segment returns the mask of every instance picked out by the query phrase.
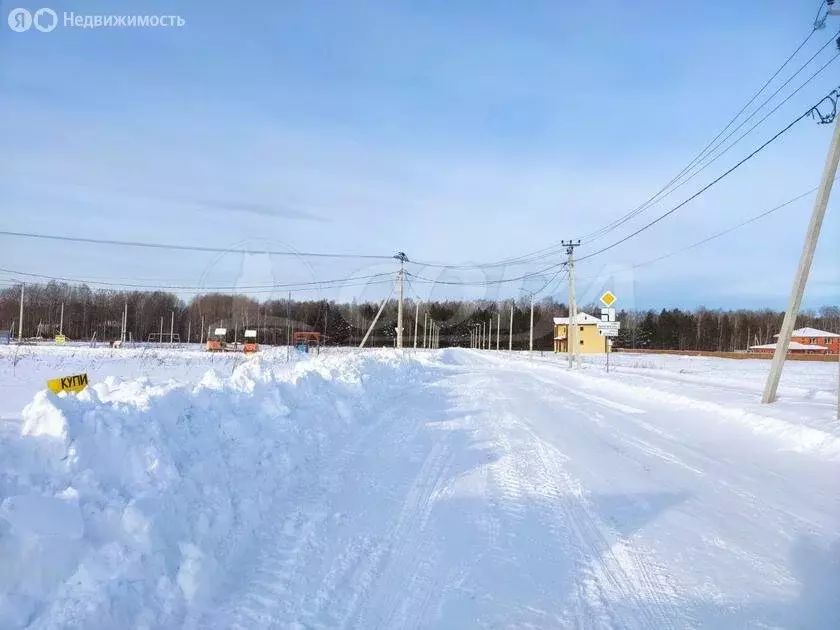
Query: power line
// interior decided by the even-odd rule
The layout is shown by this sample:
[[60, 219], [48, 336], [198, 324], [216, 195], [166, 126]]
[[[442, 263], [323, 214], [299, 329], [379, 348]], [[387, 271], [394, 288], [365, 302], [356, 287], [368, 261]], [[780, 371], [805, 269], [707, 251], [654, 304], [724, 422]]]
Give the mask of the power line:
[[561, 263], [553, 264], [545, 268], [535, 272], [521, 275], [513, 278], [497, 280], [490, 280], [466, 282], [458, 281], [435, 280], [409, 273], [407, 275], [416, 279], [420, 282], [433, 283], [433, 284], [463, 286], [483, 286], [510, 283], [534, 277], [539, 277], [546, 273], [566, 265], [566, 261]]
[[648, 223], [626, 236], [596, 251], [578, 259], [578, 262], [589, 259], [607, 251], [627, 241], [661, 221], [686, 205], [727, 177], [745, 163], [757, 155], [764, 149], [781, 137], [802, 120], [815, 112], [819, 113], [818, 107], [827, 99], [832, 101], [836, 109], [836, 103], [834, 99], [840, 96], [840, 87], [831, 92], [818, 103], [801, 114], [751, 153], [686, 199]]
[[[707, 155], [710, 149], [721, 137], [758, 98], [772, 82], [788, 65], [810, 40], [813, 35], [820, 26], [818, 19], [809, 33], [796, 47], [773, 73], [716, 135], [687, 165], [652, 196], [624, 216], [597, 230], [581, 237], [585, 240], [591, 240], [621, 225], [663, 198], [666, 191], [687, 172]], [[485, 266], [502, 266], [510, 264], [531, 264], [537, 257], [560, 254], [561, 245], [557, 243], [524, 255], [501, 260]], [[802, 71], [816, 56], [815, 54], [789, 78], [785, 85]], [[700, 170], [703, 170], [737, 143], [736, 141]], [[769, 98], [749, 116], [753, 116], [769, 101]], [[792, 94], [788, 96], [782, 104], [802, 88], [805, 83]], [[811, 80], [827, 66], [822, 67], [806, 83]], [[830, 41], [821, 47], [818, 53], [825, 49]], [[823, 4], [821, 1], [818, 18]], [[778, 93], [778, 89], [770, 98]], [[766, 119], [765, 115], [760, 122]], [[777, 110], [780, 105], [772, 111]]]
[[[724, 150], [676, 186], [672, 186], [689, 173], [754, 117], [819, 55], [826, 48], [833, 43], [840, 31], [827, 41], [797, 70], [754, 110], [725, 136], [720, 138], [789, 62], [793, 56], [789, 57], [785, 62], [763, 86], [703, 150], [699, 153], [673, 178], [653, 196], [635, 209], [607, 225], [581, 237], [582, 239], [590, 241], [597, 239], [627, 222], [670, 194], [692, 179], [724, 154], [803, 88], [836, 59], [836, 55], [814, 73], [802, 84], [766, 115], [746, 133], [741, 136]], [[811, 37], [809, 36], [795, 52]]]
[[243, 249], [156, 243], [107, 239], [101, 239], [9, 231], [0, 231], [0, 236], [5, 236], [85, 243], [173, 250], [208, 252], [220, 253], [263, 254], [271, 255], [301, 257], [366, 259], [381, 260], [392, 260], [394, 256], [384, 255], [371, 255], [340, 253], [306, 252], [295, 252], [284, 250]]
[[350, 285], [346, 283], [362, 280], [369, 280], [385, 278], [389, 281], [393, 274], [389, 273], [383, 273], [334, 279], [319, 280], [315, 281], [235, 286], [199, 286], [151, 285], [127, 283], [118, 283], [77, 279], [26, 272], [4, 268], [0, 268], [0, 272], [11, 274], [17, 276], [31, 277], [77, 284], [91, 284], [99, 286], [114, 288], [126, 288], [168, 290], [223, 291], [257, 290], [294, 289], [300, 290], [304, 288], [318, 289], [330, 286], [364, 286], [365, 284]]
[[[809, 83], [840, 57], [840, 52], [831, 58], [822, 66], [817, 70], [804, 82], [748, 129], [735, 140], [731, 143], [683, 181], [669, 191], [668, 195], [680, 188], [702, 172], [726, 153], [735, 146], [800, 91]], [[715, 149], [720, 148], [718, 144]], [[727, 136], [727, 139], [732, 136]]]
[[636, 268], [647, 266], [694, 248], [726, 235], [748, 225], [753, 223], [806, 197], [811, 195], [818, 190], [818, 186], [807, 191], [774, 207], [764, 211], [740, 223], [686, 246], [641, 263], [635, 264], [631, 267]]

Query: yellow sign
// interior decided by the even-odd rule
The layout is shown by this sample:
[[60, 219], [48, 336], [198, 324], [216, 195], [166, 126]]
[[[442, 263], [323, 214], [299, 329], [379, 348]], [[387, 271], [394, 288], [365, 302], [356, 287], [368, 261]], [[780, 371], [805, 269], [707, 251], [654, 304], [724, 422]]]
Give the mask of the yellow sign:
[[55, 336], [55, 343], [58, 344], [64, 344], [66, 341], [66, 336], [65, 336], [61, 334]]
[[79, 374], [75, 375], [53, 379], [47, 381], [48, 388], [55, 393], [58, 393], [62, 391], [79, 392], [85, 389], [88, 384], [88, 374]]
[[605, 306], [609, 307], [618, 299], [611, 291], [607, 290], [600, 298], [600, 300]]

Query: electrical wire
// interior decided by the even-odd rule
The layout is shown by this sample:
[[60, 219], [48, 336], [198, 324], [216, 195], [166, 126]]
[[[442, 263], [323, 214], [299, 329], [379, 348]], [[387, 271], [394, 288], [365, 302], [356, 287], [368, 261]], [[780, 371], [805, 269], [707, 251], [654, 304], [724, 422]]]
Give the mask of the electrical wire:
[[[48, 280], [80, 284], [90, 284], [110, 288], [122, 288], [168, 290], [191, 290], [211, 292], [216, 291], [231, 291], [258, 290], [262, 289], [272, 291], [278, 289], [318, 288], [348, 286], [347, 282], [356, 282], [360, 280], [371, 280], [381, 278], [390, 278], [394, 275], [390, 273], [369, 274], [370, 275], [302, 282], [296, 282], [254, 285], [228, 286], [164, 285], [153, 285], [94, 281], [26, 272], [4, 268], [0, 268], [0, 272], [7, 273], [16, 276], [34, 277]], [[357, 284], [353, 286], [365, 286]]]
[[[800, 52], [819, 28], [819, 17], [823, 3], [821, 2], [813, 28], [762, 85], [704, 148], [693, 157], [686, 166], [652, 196], [631, 211], [607, 225], [581, 237], [582, 240], [593, 240], [626, 222], [665, 197], [664, 193], [719, 145], [714, 145], [723, 135], [759, 97]], [[523, 255], [480, 265], [472, 266], [485, 268], [518, 264], [531, 264], [540, 258], [544, 258], [561, 253], [562, 244], [556, 243]], [[809, 64], [833, 39], [828, 41], [775, 92], [751, 114], [747, 121], [754, 116], [774, 96]], [[835, 56], [761, 120], [748, 131], [751, 131], [768, 117], [836, 59]], [[722, 152], [683, 183], [690, 180], [728, 151], [747, 134], [744, 134]], [[430, 266], [446, 266], [441, 264], [426, 263]], [[731, 137], [731, 133], [723, 141]], [[744, 122], [738, 128], [743, 126]]]
[[[808, 36], [728, 123], [684, 168], [656, 193], [638, 207], [609, 224], [590, 233], [580, 236], [581, 240], [589, 241], [617, 228], [636, 216], [675, 190], [672, 186], [741, 128], [748, 122], [815, 59], [826, 48], [834, 42], [840, 30], [828, 40], [781, 85], [742, 121], [729, 132], [725, 137], [721, 137], [759, 96], [787, 65], [816, 31], [812, 30]], [[785, 99], [784, 103], [829, 65], [827, 63], [794, 92]], [[717, 157], [708, 163], [710, 164], [715, 161]]]
[[465, 286], [484, 286], [511, 283], [534, 277], [538, 277], [557, 268], [567, 265], [565, 261], [561, 263], [553, 264], [536, 272], [521, 275], [513, 278], [498, 280], [490, 280], [466, 282], [460, 282], [441, 280], [434, 280], [406, 272], [406, 274], [422, 282], [444, 285]]
[[824, 100], [840, 97], [840, 89], [835, 89], [826, 97], [793, 120], [781, 130], [760, 146], [716, 178], [704, 186], [686, 199], [628, 235], [596, 251], [578, 259], [579, 262], [586, 260], [610, 250], [643, 232], [677, 211], [698, 197], [728, 176], [767, 147], [780, 138], [803, 119], [813, 114]]
[[[634, 269], [650, 265], [678, 254], [689, 250], [731, 233], [739, 229], [762, 219], [814, 193], [819, 189], [819, 185], [786, 201], [774, 207], [764, 211], [740, 223], [686, 246], [649, 260], [632, 266]], [[838, 176], [832, 181], [836, 181], [840, 176]]]
[[385, 260], [393, 260], [393, 255], [371, 255], [340, 253], [306, 252], [297, 252], [280, 250], [243, 249], [156, 243], [107, 239], [101, 239], [9, 231], [0, 231], [0, 236], [6, 236], [85, 243], [173, 250], [222, 253], [261, 254], [307, 258], [339, 258]]
[[[804, 82], [748, 129], [735, 140], [688, 177], [669, 191], [667, 196], [674, 192], [693, 179], [735, 146], [774, 113], [786, 103], [817, 76], [840, 57], [840, 53], [836, 54], [815, 72]], [[596, 240], [605, 234], [590, 239], [590, 241]]]

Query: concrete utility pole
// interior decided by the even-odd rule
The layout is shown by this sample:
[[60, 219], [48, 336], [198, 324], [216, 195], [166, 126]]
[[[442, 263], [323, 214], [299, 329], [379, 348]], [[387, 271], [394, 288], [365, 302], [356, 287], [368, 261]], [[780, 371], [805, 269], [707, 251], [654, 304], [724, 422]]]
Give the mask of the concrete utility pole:
[[187, 338], [186, 340], [187, 344], [190, 344], [191, 338], [191, 318], [188, 318], [188, 325]]
[[61, 306], [60, 317], [59, 334], [63, 336], [63, 331], [64, 309], [64, 302], [62, 302]]
[[424, 313], [423, 337], [423, 346], [424, 348], [428, 348], [427, 334], [428, 318], [428, 313]]
[[501, 312], [497, 313], [497, 326], [496, 333], [497, 331], [496, 342], [496, 350], [499, 351], [500, 349], [500, 340]]
[[781, 375], [809, 274], [819, 236], [840, 158], [840, 117], [836, 113], [837, 101], [834, 101], [835, 112], [833, 116], [834, 131], [817, 195], [792, 289], [788, 305], [779, 335], [762, 399], [762, 403], [771, 403], [775, 401]]
[[162, 338], [163, 332], [163, 325], [164, 319], [162, 315], [160, 319], [159, 339], [159, 343], [163, 343], [163, 336]]
[[200, 338], [200, 342], [203, 346], [204, 340], [205, 320], [205, 318], [202, 314], [201, 319], [201, 327]]
[[419, 314], [419, 302], [417, 302], [415, 310], [414, 331], [414, 341], [413, 346], [416, 351], [418, 344], [418, 336]]
[[580, 245], [580, 241], [568, 241], [562, 240], [561, 244], [566, 247], [566, 251], [568, 256], [569, 282], [569, 323], [567, 327], [567, 345], [569, 364], [569, 368], [573, 368], [575, 355], [577, 354], [577, 332], [578, 328], [577, 319], [577, 309], [575, 295], [574, 252], [574, 248]]
[[121, 335], [120, 339], [122, 344], [124, 344], [126, 340], [127, 315], [127, 299], [124, 303], [124, 311], [122, 316], [121, 329]]
[[170, 345], [174, 343], [174, 311], [171, 311], [170, 333]]
[[18, 332], [18, 341], [22, 342], [23, 323], [24, 309], [24, 289], [25, 285], [21, 282], [21, 290], [19, 311]]
[[486, 322], [481, 322], [481, 326], [480, 349], [484, 349], [486, 345]]
[[363, 348], [367, 340], [374, 328], [381, 314], [393, 291], [393, 286], [392, 291], [382, 302], [369, 328], [361, 342], [358, 348]]
[[535, 295], [531, 294], [530, 299], [530, 321], [529, 344], [529, 351], [533, 353], [534, 327], [534, 296]]
[[488, 321], [488, 329], [487, 346], [486, 346], [488, 350], [491, 349], [491, 345], [493, 333], [492, 326], [492, 316], [491, 316]]
[[398, 293], [399, 291], [398, 304], [397, 328], [396, 335], [396, 346], [399, 350], [403, 348], [403, 309], [404, 287], [404, 263], [408, 260], [406, 254], [403, 252], [399, 252], [393, 257], [400, 261], [401, 265], [398, 275]]
[[509, 338], [509, 351], [512, 351], [512, 342], [513, 324], [514, 304], [512, 300], [510, 310]]

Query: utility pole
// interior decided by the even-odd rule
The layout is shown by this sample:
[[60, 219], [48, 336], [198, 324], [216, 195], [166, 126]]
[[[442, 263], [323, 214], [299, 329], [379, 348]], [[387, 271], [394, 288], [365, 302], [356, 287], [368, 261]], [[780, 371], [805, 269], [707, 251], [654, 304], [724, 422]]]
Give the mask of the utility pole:
[[121, 344], [124, 344], [126, 340], [127, 315], [127, 299], [124, 303], [124, 310], [122, 318], [121, 335], [120, 340], [121, 338]]
[[497, 330], [496, 343], [496, 350], [499, 351], [500, 349], [500, 338], [501, 314], [499, 311], [497, 314], [497, 327], [496, 332]]
[[580, 241], [564, 240], [560, 243], [566, 247], [566, 251], [568, 256], [569, 282], [569, 323], [567, 327], [567, 345], [569, 364], [569, 368], [574, 368], [574, 358], [577, 351], [577, 309], [575, 295], [574, 252], [574, 248], [580, 245]]
[[428, 312], [424, 313], [423, 337], [423, 347], [424, 349], [428, 348], [428, 340], [427, 336], [428, 322]]
[[486, 347], [488, 350], [491, 349], [492, 335], [493, 337], [492, 330], [492, 315], [491, 315], [488, 321], [488, 334]]
[[779, 335], [762, 399], [762, 403], [771, 403], [775, 401], [781, 375], [809, 274], [819, 236], [840, 158], [840, 119], [837, 115], [837, 101], [840, 96], [834, 96], [833, 103], [835, 112], [827, 117], [821, 117], [821, 123], [834, 122], [834, 131], [817, 195], [792, 289], [788, 305]]
[[192, 317], [188, 318], [188, 325], [187, 338], [186, 343], [190, 345], [191, 337], [191, 318]]
[[515, 302], [511, 301], [510, 313], [509, 336], [509, 351], [512, 351], [512, 341], [513, 325], [514, 303]]
[[174, 311], [171, 311], [170, 332], [170, 344], [171, 346], [174, 342]]
[[163, 336], [162, 338], [163, 332], [163, 323], [164, 319], [162, 315], [160, 319], [159, 339], [159, 343], [163, 343]]
[[24, 283], [21, 283], [20, 308], [19, 306], [18, 336], [18, 341], [22, 342], [23, 323], [24, 309]]
[[419, 302], [417, 302], [415, 310], [414, 331], [414, 341], [413, 346], [416, 351], [418, 344], [418, 336], [419, 314]]
[[378, 310], [367, 332], [361, 342], [358, 348], [363, 348], [367, 340], [374, 328], [379, 318], [383, 311], [386, 304], [390, 298], [393, 291], [393, 287], [391, 293], [382, 301]]
[[61, 306], [60, 317], [59, 334], [63, 336], [63, 331], [64, 309], [64, 302], [62, 302]]
[[200, 342], [203, 346], [204, 340], [205, 320], [205, 318], [202, 314], [201, 319], [201, 325]]
[[481, 332], [480, 349], [484, 349], [486, 344], [486, 322], [482, 322], [481, 327]]
[[534, 294], [531, 294], [530, 299], [530, 321], [529, 344], [529, 351], [533, 353], [534, 329]]
[[403, 348], [403, 312], [404, 282], [404, 263], [408, 260], [406, 254], [403, 252], [399, 252], [393, 257], [400, 261], [401, 265], [398, 274], [398, 290], [399, 294], [398, 301], [398, 310], [396, 338], [396, 346], [399, 350]]

